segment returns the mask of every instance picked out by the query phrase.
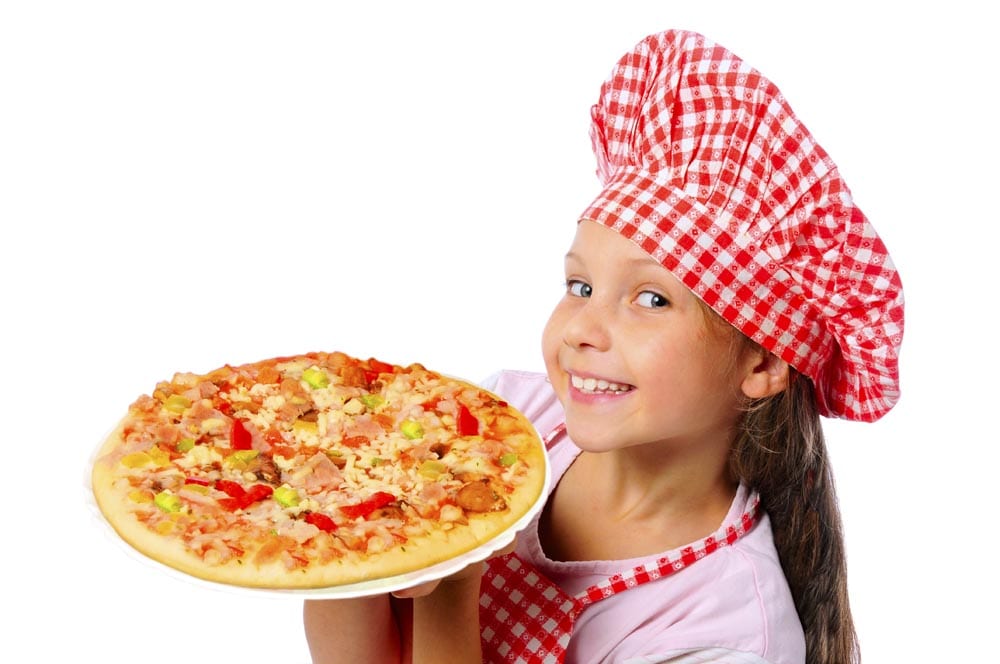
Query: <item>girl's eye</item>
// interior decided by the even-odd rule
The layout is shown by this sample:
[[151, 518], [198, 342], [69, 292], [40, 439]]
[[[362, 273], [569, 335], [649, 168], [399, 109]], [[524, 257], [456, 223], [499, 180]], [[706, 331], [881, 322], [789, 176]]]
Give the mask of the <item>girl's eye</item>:
[[661, 308], [669, 305], [669, 301], [663, 296], [651, 291], [642, 291], [636, 299], [637, 304], [644, 307], [651, 308]]
[[570, 294], [577, 297], [589, 298], [592, 293], [592, 287], [587, 283], [577, 280], [569, 280], [566, 285], [567, 291]]

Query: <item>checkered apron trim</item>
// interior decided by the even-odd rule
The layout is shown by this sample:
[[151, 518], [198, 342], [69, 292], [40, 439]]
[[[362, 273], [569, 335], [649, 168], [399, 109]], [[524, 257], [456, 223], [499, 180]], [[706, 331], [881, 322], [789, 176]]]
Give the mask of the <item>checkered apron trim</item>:
[[[760, 499], [755, 496], [748, 509], [736, 524], [727, 524], [696, 545], [690, 546], [624, 573], [612, 576], [574, 596], [568, 595], [533, 566], [513, 553], [491, 559], [483, 578], [480, 600], [481, 637], [484, 661], [489, 663], [544, 664], [562, 663], [577, 619], [587, 607], [601, 600], [649, 582], [666, 577], [733, 543], [749, 531], [757, 519]], [[560, 425], [545, 438], [547, 448], [565, 429], [565, 425]]]

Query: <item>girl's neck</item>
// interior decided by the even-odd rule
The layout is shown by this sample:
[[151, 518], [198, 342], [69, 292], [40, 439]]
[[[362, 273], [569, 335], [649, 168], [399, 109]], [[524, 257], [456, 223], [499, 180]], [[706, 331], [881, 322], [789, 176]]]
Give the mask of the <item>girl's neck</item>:
[[543, 516], [540, 535], [547, 555], [558, 560], [618, 560], [653, 555], [700, 540], [719, 528], [730, 507], [738, 485], [729, 478], [725, 457], [715, 458], [702, 454], [671, 454], [652, 448], [629, 448], [600, 453], [582, 452], [562, 477]]
[[609, 516], [625, 521], [650, 519], [659, 520], [666, 517], [672, 521], [682, 520], [688, 515], [727, 510], [735, 493], [736, 485], [729, 477], [725, 456], [709, 454], [665, 452], [649, 445], [596, 454], [584, 451], [576, 461], [577, 471], [587, 477], [587, 483], [605, 506]]

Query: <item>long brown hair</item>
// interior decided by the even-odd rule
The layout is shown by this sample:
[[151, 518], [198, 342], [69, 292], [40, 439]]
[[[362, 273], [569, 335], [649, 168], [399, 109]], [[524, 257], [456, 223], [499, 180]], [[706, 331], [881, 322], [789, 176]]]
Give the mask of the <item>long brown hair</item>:
[[778, 554], [805, 634], [808, 664], [847, 664], [861, 662], [847, 591], [846, 560], [841, 518], [824, 438], [811, 381], [790, 368], [789, 385], [783, 392], [750, 404], [742, 420], [741, 429], [733, 448], [730, 467], [737, 478], [760, 493], [762, 509], [769, 515]]

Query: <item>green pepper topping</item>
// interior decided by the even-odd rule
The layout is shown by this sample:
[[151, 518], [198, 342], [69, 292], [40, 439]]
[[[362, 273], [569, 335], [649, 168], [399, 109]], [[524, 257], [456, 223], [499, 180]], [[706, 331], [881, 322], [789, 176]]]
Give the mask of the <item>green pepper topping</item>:
[[299, 505], [300, 501], [300, 497], [297, 491], [291, 487], [281, 486], [274, 489], [273, 496], [276, 501], [281, 505], [285, 507], [295, 507]]
[[247, 463], [255, 459], [259, 455], [259, 451], [255, 450], [238, 450], [227, 456], [226, 460], [232, 463]]
[[302, 379], [311, 387], [315, 389], [319, 389], [327, 387], [330, 382], [329, 376], [323, 371], [315, 367], [310, 367], [303, 372]]
[[405, 437], [412, 440], [417, 439], [423, 436], [424, 432], [420, 423], [414, 420], [406, 420], [401, 423], [400, 428], [401, 431]]
[[172, 513], [180, 511], [182, 504], [180, 499], [175, 495], [167, 491], [161, 491], [155, 495], [154, 500], [155, 504], [162, 510], [169, 513]]
[[375, 394], [365, 394], [360, 397], [360, 399], [368, 409], [373, 409], [384, 404], [385, 400], [382, 396]]
[[238, 450], [225, 457], [224, 462], [227, 467], [241, 471], [249, 469], [251, 463], [256, 459], [259, 454], [258, 450]]
[[501, 466], [510, 466], [517, 462], [517, 457], [516, 453], [509, 452], [502, 455], [499, 460]]

